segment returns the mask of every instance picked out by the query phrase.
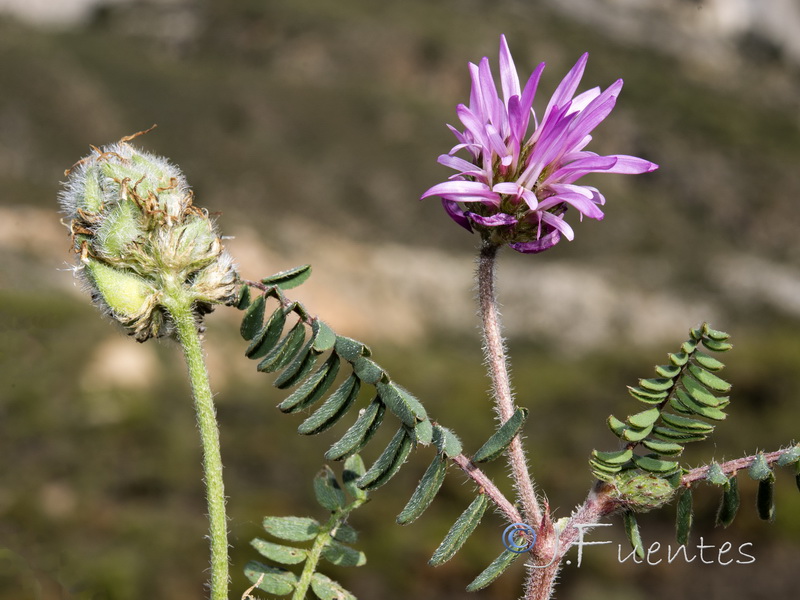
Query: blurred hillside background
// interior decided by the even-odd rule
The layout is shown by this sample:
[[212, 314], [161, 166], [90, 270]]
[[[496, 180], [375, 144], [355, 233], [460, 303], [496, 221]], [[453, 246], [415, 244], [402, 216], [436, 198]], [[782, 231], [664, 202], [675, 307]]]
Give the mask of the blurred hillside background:
[[[419, 194], [451, 173], [435, 161], [454, 144], [445, 123], [456, 123], [455, 106], [469, 97], [468, 63], [489, 55], [495, 71], [499, 33], [505, 33], [521, 73], [547, 61], [540, 103], [584, 50], [591, 53], [582, 89], [626, 80], [616, 109], [596, 133], [592, 151], [641, 155], [662, 165], [650, 176], [594, 178], [609, 200], [604, 222], [574, 223], [577, 237], [540, 256], [502, 255], [499, 280], [519, 402], [533, 410], [526, 431], [534, 472], [562, 517], [581, 501], [592, 480], [586, 460], [592, 448], [614, 448], [603, 419], [635, 409], [624, 387], [647, 375], [704, 319], [734, 335], [726, 373], [735, 386], [729, 417], [711, 441], [687, 456], [696, 463], [771, 449], [798, 437], [800, 375], [800, 10], [794, 0], [526, 0], [407, 0], [400, 2], [297, 0], [0, 0], [0, 519], [0, 600], [201, 599], [207, 561], [199, 446], [180, 351], [171, 343], [136, 344], [98, 314], [72, 279], [67, 231], [59, 222], [56, 197], [65, 170], [96, 146], [159, 124], [137, 143], [180, 164], [202, 205], [215, 212], [244, 276], [255, 279], [298, 264], [312, 263], [314, 276], [293, 294], [344, 334], [370, 343], [378, 360], [474, 451], [492, 430], [470, 282], [477, 239], [450, 222], [436, 200], [418, 202]], [[343, 428], [306, 440], [293, 431], [300, 420], [275, 410], [281, 396], [244, 356], [235, 310], [219, 310], [208, 317], [208, 354], [221, 424], [234, 562], [232, 599], [248, 587], [240, 569], [257, 554], [248, 546], [265, 514], [320, 515], [311, 498], [311, 479]], [[587, 548], [581, 568], [566, 566], [557, 594], [561, 600], [790, 599], [796, 594], [800, 533], [800, 498], [788, 470], [778, 472], [776, 522], [760, 523], [753, 510], [755, 485], [743, 477], [743, 508], [730, 530], [713, 529], [717, 493], [706, 486], [697, 492], [695, 543], [752, 543], [753, 565], [662, 564], [656, 567], [617, 563], [616, 545]], [[489, 515], [461, 555], [436, 570], [425, 564], [454, 518], [469, 502], [471, 488], [452, 473], [439, 500], [416, 524], [403, 528], [393, 524], [431, 455], [425, 449], [353, 519], [369, 561], [365, 568], [327, 571], [362, 598], [466, 598], [465, 586], [501, 549], [501, 520]], [[640, 519], [646, 543], [674, 544], [671, 508]], [[505, 599], [519, 596], [519, 566], [474, 598]], [[619, 519], [590, 538], [623, 541]]]

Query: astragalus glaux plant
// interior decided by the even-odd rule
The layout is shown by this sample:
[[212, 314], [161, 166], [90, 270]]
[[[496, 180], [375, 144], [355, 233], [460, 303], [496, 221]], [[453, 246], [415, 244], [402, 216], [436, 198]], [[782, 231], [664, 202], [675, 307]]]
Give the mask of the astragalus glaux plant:
[[[583, 55], [558, 86], [539, 119], [533, 105], [543, 63], [521, 87], [505, 38], [501, 38], [499, 89], [486, 58], [470, 68], [472, 87], [469, 103], [456, 109], [465, 130], [452, 129], [459, 143], [438, 161], [458, 172], [422, 195], [441, 197], [446, 213], [461, 226], [480, 234], [477, 285], [484, 346], [498, 428], [488, 440], [462, 442], [452, 430], [430, 416], [422, 403], [381, 368], [366, 345], [341, 335], [285, 293], [311, 275], [307, 265], [254, 281], [239, 277], [206, 211], [196, 206], [183, 174], [166, 160], [135, 149], [128, 139], [94, 151], [71, 169], [61, 199], [77, 259], [76, 269], [97, 304], [140, 342], [153, 337], [174, 337], [184, 348], [201, 431], [210, 521], [212, 599], [228, 598], [228, 545], [218, 432], [200, 341], [203, 317], [218, 303], [245, 310], [239, 333], [248, 342], [243, 354], [257, 363], [257, 371], [275, 374], [274, 386], [290, 391], [278, 407], [281, 412], [304, 415], [297, 432], [311, 436], [333, 428], [349, 417], [349, 425], [325, 454], [327, 461], [345, 461], [339, 477], [328, 464], [313, 478], [313, 492], [326, 518], [267, 516], [263, 527], [271, 539], [254, 539], [252, 545], [268, 562], [250, 561], [244, 569], [256, 589], [299, 600], [311, 593], [323, 600], [355, 597], [320, 571], [323, 565], [362, 566], [367, 558], [352, 546], [359, 537], [347, 518], [400, 470], [412, 451], [431, 451], [432, 460], [396, 521], [403, 526], [416, 520], [434, 500], [449, 472], [456, 471], [475, 484], [475, 498], [460, 514], [429, 561], [435, 567], [455, 556], [491, 507], [506, 519], [505, 548], [466, 588], [473, 592], [488, 586], [519, 558], [527, 561], [523, 597], [532, 600], [550, 599], [558, 572], [568, 550], [605, 517], [620, 512], [635, 553], [644, 556], [635, 513], [661, 508], [678, 497], [677, 542], [687, 544], [692, 520], [692, 487], [700, 480], [723, 488], [717, 523], [729, 526], [739, 506], [737, 473], [745, 471], [758, 482], [757, 512], [763, 519], [772, 519], [775, 466], [793, 466], [799, 486], [800, 444], [697, 468], [682, 465], [679, 458], [686, 443], [707, 439], [726, 414], [730, 385], [719, 375], [724, 366], [714, 355], [730, 350], [729, 335], [703, 324], [690, 330], [689, 337], [652, 378], [643, 378], [627, 392], [645, 407], [621, 420], [611, 415], [606, 424], [619, 441], [612, 451], [592, 451], [586, 471], [589, 494], [570, 516], [556, 520], [528, 465], [520, 434], [534, 408], [515, 405], [495, 293], [495, 265], [499, 249], [505, 244], [522, 253], [541, 253], [574, 234], [565, 218], [573, 208], [579, 215], [601, 220], [605, 199], [598, 189], [577, 182], [588, 173], [644, 174], [658, 168], [651, 161], [626, 155], [600, 156], [586, 149], [593, 129], [611, 113], [623, 82], [576, 94], [588, 56]], [[515, 496], [508, 499], [480, 467], [503, 456], [508, 460]], [[381, 426], [395, 431], [367, 468], [360, 455]]]

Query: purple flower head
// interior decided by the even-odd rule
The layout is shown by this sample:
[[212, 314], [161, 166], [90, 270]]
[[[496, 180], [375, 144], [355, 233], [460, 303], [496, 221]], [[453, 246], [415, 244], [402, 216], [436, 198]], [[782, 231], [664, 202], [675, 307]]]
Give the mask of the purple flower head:
[[[590, 133], [613, 109], [623, 83], [620, 79], [603, 91], [597, 87], [575, 95], [589, 55], [584, 54], [557, 87], [539, 121], [532, 107], [537, 86], [546, 63], [540, 63], [522, 88], [505, 37], [501, 36], [499, 53], [500, 85], [499, 93], [486, 56], [479, 65], [469, 64], [472, 83], [469, 105], [459, 104], [456, 112], [464, 128], [463, 132], [449, 125], [458, 142], [449, 153], [439, 157], [438, 162], [458, 172], [447, 180], [428, 189], [421, 197], [440, 196], [446, 211], [453, 220], [470, 231], [477, 230], [495, 243], [506, 243], [521, 253], [537, 253], [554, 246], [563, 236], [572, 241], [574, 233], [563, 217], [569, 207], [576, 209], [581, 215], [600, 220], [604, 215], [600, 208], [606, 200], [595, 187], [575, 184], [584, 175], [594, 172], [637, 174], [654, 171], [659, 166], [644, 159], [625, 155], [600, 156], [584, 149], [592, 139]], [[463, 149], [469, 155], [466, 159], [454, 155]]]

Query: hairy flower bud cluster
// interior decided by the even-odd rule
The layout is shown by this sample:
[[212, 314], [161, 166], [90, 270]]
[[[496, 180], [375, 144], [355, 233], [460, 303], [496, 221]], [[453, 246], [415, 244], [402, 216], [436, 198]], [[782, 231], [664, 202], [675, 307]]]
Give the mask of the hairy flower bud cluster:
[[643, 512], [658, 508], [670, 502], [678, 491], [671, 485], [669, 481], [653, 474], [636, 471], [625, 471], [613, 479], [613, 490], [611, 495], [617, 502], [634, 511]]
[[237, 276], [231, 256], [224, 250], [214, 224], [206, 211], [194, 206], [192, 193], [181, 171], [165, 159], [140, 151], [124, 141], [98, 149], [75, 165], [68, 173], [68, 179], [59, 199], [68, 219], [74, 250], [81, 259], [76, 271], [85, 280], [95, 302], [106, 312], [121, 323], [141, 342], [153, 337], [172, 335], [173, 328], [168, 309], [170, 302], [185, 302], [191, 305], [199, 325], [203, 315], [213, 310], [213, 304], [230, 304], [235, 300]]

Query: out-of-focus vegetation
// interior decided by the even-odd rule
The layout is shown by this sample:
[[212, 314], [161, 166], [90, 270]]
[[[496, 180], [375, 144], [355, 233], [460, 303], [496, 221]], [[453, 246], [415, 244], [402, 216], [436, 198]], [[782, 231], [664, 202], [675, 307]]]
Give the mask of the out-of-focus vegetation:
[[[345, 312], [385, 301], [389, 323], [392, 297], [420, 297], [452, 275], [433, 260], [417, 275], [405, 263], [389, 274], [357, 269], [388, 248], [399, 254], [420, 250], [464, 261], [468, 273], [475, 240], [449, 222], [436, 202], [417, 202], [420, 192], [449, 174], [434, 158], [453, 144], [444, 123], [455, 121], [454, 105], [467, 99], [467, 60], [495, 59], [498, 35], [506, 32], [520, 71], [548, 61], [541, 92], [547, 94], [582, 51], [591, 52], [585, 85], [626, 79], [618, 107], [596, 136], [594, 151], [641, 155], [662, 164], [659, 172], [642, 178], [596, 178], [609, 199], [606, 221], [577, 224], [577, 239], [538, 257], [503, 256], [515, 274], [528, 271], [534, 283], [544, 264], [593, 270], [608, 276], [613, 289], [643, 289], [656, 296], [691, 300], [684, 322], [659, 328], [659, 336], [606, 322], [603, 337], [577, 354], [567, 353], [547, 315], [558, 307], [537, 301], [537, 293], [513, 294], [514, 281], [500, 281], [508, 311], [522, 314], [509, 329], [518, 401], [533, 410], [526, 428], [532, 467], [560, 516], [566, 516], [590, 486], [588, 452], [613, 442], [602, 421], [634, 405], [623, 391], [681, 342], [690, 326], [705, 318], [734, 336], [727, 374], [735, 386], [729, 418], [690, 461], [730, 458], [797, 438], [800, 388], [800, 270], [800, 214], [793, 206], [800, 189], [800, 125], [797, 119], [798, 75], [770, 62], [746, 63], [727, 79], [642, 49], [628, 48], [526, 2], [500, 1], [375, 3], [364, 0], [271, 2], [210, 0], [196, 3], [137, 4], [102, 10], [87, 28], [50, 34], [0, 20], [0, 383], [0, 600], [201, 598], [207, 557], [199, 446], [178, 350], [170, 343], [135, 344], [104, 321], [72, 287], [66, 230], [58, 229], [55, 199], [63, 171], [89, 150], [158, 122], [159, 128], [139, 142], [181, 164], [202, 205], [219, 212], [223, 231], [239, 232], [244, 274], [255, 279], [322, 252], [351, 270], [332, 276], [337, 294], [313, 292], [307, 305], [351, 336]], [[209, 355], [219, 408], [232, 530], [234, 591], [248, 587], [241, 573], [263, 514], [315, 514], [310, 483], [325, 450], [344, 426], [310, 440], [293, 433], [300, 419], [277, 413], [280, 397], [243, 357], [234, 317], [221, 310], [209, 317]], [[753, 509], [755, 486], [743, 486], [743, 510], [730, 530], [711, 529], [717, 500], [710, 488], [697, 492], [696, 536], [712, 544], [753, 542], [754, 565], [617, 565], [615, 545], [588, 548], [581, 568], [566, 567], [558, 597], [577, 600], [741, 597], [789, 598], [800, 541], [800, 498], [787, 472], [778, 472], [776, 523], [759, 523]], [[460, 557], [433, 571], [425, 563], [455, 517], [469, 501], [469, 490], [453, 475], [427, 515], [407, 528], [392, 524], [430, 456], [425, 449], [353, 519], [369, 562], [360, 572], [331, 569], [330, 574], [362, 598], [466, 597], [463, 587], [500, 549], [501, 522], [492, 516]], [[411, 347], [403, 324], [395, 333], [380, 324], [362, 336], [397, 380], [421, 397], [432, 415], [457, 431], [473, 452], [492, 428], [472, 309], [441, 319]], [[645, 542], [673, 543], [670, 508], [641, 519]], [[619, 302], [622, 314], [647, 314], [652, 305], [611, 293], [587, 298], [588, 306]], [[489, 599], [516, 596], [519, 579], [510, 573], [480, 595]], [[260, 239], [272, 263], [253, 261], [244, 242], [256, 231]], [[625, 545], [618, 527], [599, 529], [592, 539], [614, 539]], [[570, 315], [581, 329], [595, 328], [589, 311]], [[388, 280], [384, 296], [367, 296], [371, 280]], [[564, 302], [588, 292], [579, 285], [564, 288]], [[300, 218], [312, 220], [317, 230], [298, 227]]]

